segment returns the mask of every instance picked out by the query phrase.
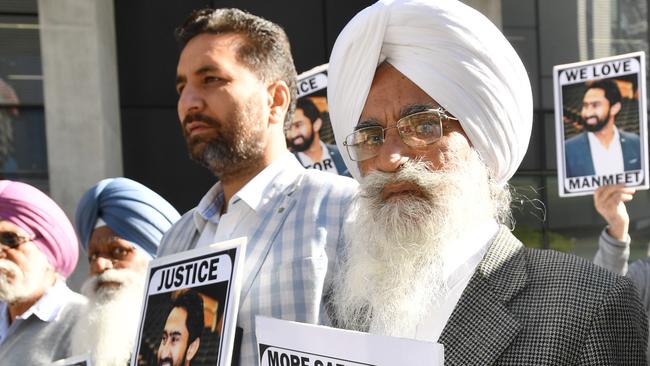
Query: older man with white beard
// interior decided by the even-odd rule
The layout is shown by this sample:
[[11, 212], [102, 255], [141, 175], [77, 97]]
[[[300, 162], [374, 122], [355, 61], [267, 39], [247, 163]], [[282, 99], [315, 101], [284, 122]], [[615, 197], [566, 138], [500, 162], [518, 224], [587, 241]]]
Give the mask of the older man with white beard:
[[128, 364], [135, 340], [144, 291], [146, 272], [149, 261], [155, 256], [161, 237], [181, 215], [163, 198], [142, 184], [126, 178], [109, 178], [101, 181], [86, 192], [79, 203], [76, 214], [76, 225], [82, 245], [87, 252], [91, 275], [82, 287], [82, 293], [88, 297], [89, 302], [72, 332], [72, 355], [91, 353], [93, 366], [122, 366]]
[[25, 183], [0, 180], [0, 365], [49, 365], [54, 361], [68, 356], [71, 329], [85, 300], [66, 286], [65, 279], [73, 271], [78, 255], [78, 244], [71, 223], [58, 205], [41, 191]]
[[438, 342], [445, 346], [445, 365], [644, 365], [647, 321], [630, 280], [605, 272], [586, 261], [566, 254], [525, 248], [503, 224], [508, 223], [510, 195], [507, 184], [525, 155], [532, 125], [532, 95], [526, 71], [519, 57], [500, 31], [483, 15], [455, 0], [383, 0], [361, 11], [344, 29], [333, 48], [329, 69], [328, 101], [335, 135], [352, 174], [361, 182], [361, 191], [345, 228], [347, 243], [328, 304], [331, 321], [340, 327], [380, 334]]

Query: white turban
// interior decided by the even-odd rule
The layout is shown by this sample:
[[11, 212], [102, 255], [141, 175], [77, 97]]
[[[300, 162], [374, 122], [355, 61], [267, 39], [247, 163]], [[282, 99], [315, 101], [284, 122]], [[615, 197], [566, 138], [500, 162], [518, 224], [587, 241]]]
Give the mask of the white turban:
[[[417, 85], [439, 104], [457, 118], [469, 139], [498, 182], [503, 185], [512, 177], [522, 160], [527, 149], [532, 126], [532, 94], [528, 75], [518, 55], [500, 31], [482, 14], [456, 0], [383, 0], [363, 10], [348, 23], [336, 41], [330, 60], [328, 74], [328, 104], [334, 132], [339, 149], [344, 150], [342, 142], [352, 131], [360, 118], [377, 66], [385, 60]], [[346, 164], [354, 177], [359, 181], [360, 175], [358, 165], [343, 153]]]

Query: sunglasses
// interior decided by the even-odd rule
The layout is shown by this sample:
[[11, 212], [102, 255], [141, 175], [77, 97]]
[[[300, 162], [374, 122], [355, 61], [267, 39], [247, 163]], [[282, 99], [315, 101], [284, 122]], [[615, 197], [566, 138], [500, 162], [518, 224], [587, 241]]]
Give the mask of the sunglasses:
[[4, 245], [12, 249], [14, 249], [23, 244], [31, 241], [35, 238], [30, 238], [23, 236], [11, 231], [0, 231], [0, 244]]

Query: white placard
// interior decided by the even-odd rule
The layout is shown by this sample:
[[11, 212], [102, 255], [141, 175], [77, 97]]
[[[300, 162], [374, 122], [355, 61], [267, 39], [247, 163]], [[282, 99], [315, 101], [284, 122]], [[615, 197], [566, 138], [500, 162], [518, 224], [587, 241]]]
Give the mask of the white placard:
[[[648, 153], [646, 99], [645, 52], [636, 52], [628, 54], [576, 63], [555, 66], [553, 71], [554, 77], [555, 116], [558, 180], [558, 192], [561, 197], [576, 196], [591, 194], [600, 186], [615, 184], [622, 184], [639, 189], [648, 189]], [[621, 101], [615, 101], [618, 95]]]
[[376, 335], [327, 327], [275, 319], [261, 316], [256, 316], [256, 333], [261, 366], [381, 366], [442, 366], [444, 362], [444, 345], [430, 342]]
[[246, 238], [239, 238], [151, 260], [149, 264], [139, 330], [131, 362], [131, 366], [170, 364], [176, 364], [184, 358], [193, 364], [229, 366], [233, 351], [246, 242]]
[[323, 64], [300, 74], [297, 77], [297, 81], [298, 97], [301, 98], [305, 96], [327, 88], [327, 76], [328, 64]]

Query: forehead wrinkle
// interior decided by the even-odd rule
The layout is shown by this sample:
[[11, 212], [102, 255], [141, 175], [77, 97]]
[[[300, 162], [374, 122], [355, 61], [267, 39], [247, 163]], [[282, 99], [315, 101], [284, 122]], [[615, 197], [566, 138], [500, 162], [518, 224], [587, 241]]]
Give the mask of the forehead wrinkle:
[[124, 247], [123, 243], [120, 241], [122, 241], [126, 242], [130, 244], [127, 240], [123, 238], [116, 235], [111, 235], [109, 236], [102, 236], [98, 238], [97, 238], [90, 243], [91, 244], [102, 246], [117, 246]]

